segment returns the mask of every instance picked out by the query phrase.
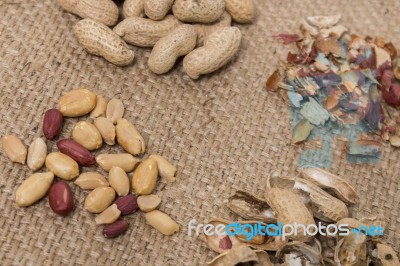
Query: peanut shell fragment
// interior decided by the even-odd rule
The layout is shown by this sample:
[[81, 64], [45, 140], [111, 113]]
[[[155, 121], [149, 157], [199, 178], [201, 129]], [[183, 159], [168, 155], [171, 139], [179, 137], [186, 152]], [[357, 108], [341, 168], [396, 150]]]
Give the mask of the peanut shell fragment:
[[9, 159], [14, 162], [24, 164], [26, 159], [27, 154], [27, 150], [25, 146], [19, 138], [14, 135], [7, 135], [2, 138], [2, 143], [3, 149]]
[[24, 207], [29, 206], [33, 204], [45, 196], [50, 187], [52, 183], [55, 175], [51, 172], [47, 172], [45, 173], [38, 173], [34, 174], [29, 177], [18, 187], [16, 191], [15, 198], [16, 202], [20, 207]]
[[357, 193], [353, 187], [344, 179], [338, 176], [328, 172], [322, 169], [314, 168], [305, 168], [301, 170], [301, 175], [304, 179], [309, 180], [315, 183], [322, 188], [331, 190], [337, 197], [346, 203], [350, 203], [354, 204], [359, 197]]
[[63, 116], [68, 117], [77, 117], [85, 115], [92, 111], [96, 105], [97, 98], [96, 94], [87, 89], [78, 89], [70, 91], [61, 97], [58, 103], [59, 109]]
[[117, 121], [116, 130], [116, 135], [118, 143], [128, 152], [133, 155], [137, 155], [145, 152], [145, 142], [143, 138], [133, 124], [128, 121], [129, 120], [124, 119], [120, 119]]
[[28, 149], [27, 162], [28, 167], [33, 171], [35, 171], [39, 169], [44, 165], [47, 154], [47, 146], [45, 142], [42, 138], [36, 138], [32, 143]]
[[161, 211], [155, 210], [145, 214], [145, 216], [147, 223], [163, 234], [168, 236], [173, 234], [179, 230], [179, 226], [171, 217]]

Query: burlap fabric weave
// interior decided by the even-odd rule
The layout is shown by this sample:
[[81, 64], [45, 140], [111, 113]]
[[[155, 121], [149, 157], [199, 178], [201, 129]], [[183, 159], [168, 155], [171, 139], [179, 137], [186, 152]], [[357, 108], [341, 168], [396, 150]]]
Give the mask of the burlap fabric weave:
[[[266, 176], [273, 172], [289, 175], [296, 174], [298, 154], [308, 145], [291, 145], [288, 107], [278, 95], [266, 92], [263, 87], [266, 79], [277, 64], [276, 52], [281, 50], [281, 44], [270, 37], [274, 34], [284, 32], [296, 32], [301, 19], [310, 15], [343, 14], [342, 23], [361, 35], [381, 36], [393, 41], [400, 48], [400, 0], [385, 1], [362, 0], [346, 1], [299, 1], [258, 0], [259, 17], [253, 25], [239, 26], [243, 33], [242, 49], [233, 62], [214, 74], [193, 81], [183, 72], [181, 61], [169, 74], [158, 76], [148, 71], [147, 62], [151, 49], [133, 48], [136, 55], [135, 64], [124, 68], [117, 67], [100, 58], [89, 55], [80, 47], [71, 30], [79, 18], [63, 11], [53, 0], [0, 0], [0, 135], [12, 133], [21, 137], [27, 145], [36, 137], [41, 135], [41, 120], [45, 110], [55, 106], [60, 96], [74, 88], [87, 87], [109, 98], [116, 96], [122, 99], [127, 108], [126, 117], [136, 125], [148, 143], [148, 153], [160, 153], [175, 163], [179, 170], [176, 183], [170, 184], [161, 181], [157, 187], [157, 193], [163, 199], [160, 209], [171, 215], [181, 226], [180, 233], [167, 238], [146, 224], [143, 214], [139, 212], [129, 217], [130, 227], [125, 235], [114, 240], [105, 239], [101, 234], [101, 228], [94, 223], [94, 216], [82, 208], [86, 193], [72, 184], [76, 206], [72, 215], [62, 218], [51, 211], [45, 198], [30, 208], [18, 208], [14, 201], [16, 187], [31, 174], [27, 167], [11, 163], [0, 150], [0, 261], [2, 265], [46, 265], [71, 264], [99, 265], [103, 264], [124, 265], [202, 265], [216, 254], [208, 249], [200, 237], [188, 237], [187, 225], [191, 218], [202, 224], [212, 216], [236, 219], [224, 205], [224, 200], [239, 188], [263, 196]], [[400, 246], [400, 180], [399, 150], [385, 146], [382, 162], [376, 165], [356, 165], [347, 163], [343, 151], [343, 143], [336, 140], [334, 150], [334, 163], [331, 171], [345, 177], [354, 185], [361, 196], [360, 201], [350, 209], [354, 217], [370, 216], [382, 212], [386, 217], [385, 239], [399, 250]], [[67, 119], [62, 136], [68, 136], [77, 120]], [[117, 152], [118, 148], [105, 148], [95, 153], [108, 151]], [[54, 149], [53, 143], [47, 143]]]

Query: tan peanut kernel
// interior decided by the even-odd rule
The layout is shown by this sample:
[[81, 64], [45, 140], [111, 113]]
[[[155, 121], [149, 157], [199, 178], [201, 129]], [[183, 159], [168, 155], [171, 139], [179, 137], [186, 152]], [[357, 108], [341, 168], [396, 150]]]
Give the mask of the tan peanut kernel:
[[96, 172], [87, 172], [80, 174], [78, 178], [73, 182], [82, 189], [92, 190], [99, 187], [107, 187], [110, 185], [107, 181], [100, 173]]
[[174, 16], [168, 15], [162, 20], [158, 21], [154, 21], [150, 19], [137, 17], [129, 17], [121, 22], [113, 29], [115, 33], [121, 37], [127, 42], [133, 45], [144, 47], [153, 47], [159, 39], [167, 35], [179, 25], [182, 24]]
[[169, 182], [174, 182], [175, 180], [176, 171], [177, 171], [176, 167], [173, 165], [163, 157], [159, 155], [152, 155], [149, 157], [155, 160], [156, 160], [158, 168], [158, 172], [161, 177], [166, 179]]
[[254, 1], [255, 0], [226, 0], [226, 9], [228, 13], [232, 16], [232, 18], [235, 22], [242, 23], [250, 23], [255, 19], [256, 15], [256, 7]]
[[100, 213], [104, 211], [105, 209], [111, 205], [115, 198], [115, 192], [113, 188], [109, 187], [98, 187], [92, 191], [88, 194], [85, 200], [84, 207], [86, 210], [92, 213]]
[[157, 42], [152, 51], [149, 59], [148, 63], [150, 70], [157, 74], [163, 74], [167, 72], [175, 65], [176, 61], [180, 56], [184, 56], [190, 52], [194, 49], [196, 45], [197, 35], [195, 28], [191, 25], [184, 24], [178, 27], [168, 35], [162, 38]]
[[115, 145], [116, 131], [114, 124], [108, 119], [104, 117], [99, 117], [95, 119], [94, 120], [94, 124], [100, 133], [102, 137], [104, 142], [109, 145]]
[[82, 121], [77, 123], [72, 132], [72, 138], [77, 142], [89, 150], [94, 150], [100, 148], [103, 142], [102, 137], [98, 129], [92, 124], [86, 121]]
[[192, 79], [197, 79], [201, 75], [211, 73], [217, 70], [229, 62], [239, 50], [241, 42], [241, 31], [236, 27], [226, 27], [221, 30], [213, 32], [205, 41], [203, 46], [194, 50], [184, 58], [183, 65], [186, 72]]
[[149, 212], [155, 210], [161, 202], [161, 198], [156, 195], [142, 195], [137, 198], [138, 207], [143, 211], [145, 212]]
[[123, 153], [119, 154], [101, 154], [96, 157], [96, 161], [102, 169], [108, 172], [113, 166], [117, 166], [121, 168], [126, 172], [131, 172], [135, 167], [139, 161], [139, 160], [130, 154], [128, 153]]
[[20, 185], [16, 191], [16, 203], [21, 207], [25, 207], [31, 205], [40, 199], [45, 196], [50, 187], [52, 183], [55, 175], [51, 172], [47, 172], [45, 173], [38, 173], [34, 174], [28, 178]]
[[106, 114], [107, 119], [108, 119], [114, 124], [116, 124], [118, 119], [121, 119], [123, 116], [125, 108], [124, 107], [123, 102], [119, 99], [112, 98], [107, 105]]
[[155, 210], [145, 214], [145, 216], [147, 223], [163, 234], [168, 236], [173, 234], [179, 230], [179, 226], [171, 217], [161, 211]]
[[117, 121], [116, 130], [116, 135], [118, 143], [122, 146], [125, 150], [133, 155], [141, 154], [141, 153], [145, 152], [145, 142], [143, 138], [133, 124], [128, 121], [129, 120], [124, 119], [120, 119]]
[[123, 12], [123, 18], [132, 17], [144, 17], [144, 0], [125, 0], [123, 5], [123, 9], [122, 14]]
[[46, 158], [46, 159], [45, 163], [48, 170], [54, 173], [54, 175], [66, 180], [71, 180], [79, 175], [79, 167], [77, 163], [73, 159], [66, 155], [62, 153], [58, 152], [54, 152], [49, 154]]
[[58, 0], [59, 5], [67, 11], [71, 13], [75, 14], [83, 18], [88, 18], [92, 19], [109, 26], [115, 25], [118, 19], [118, 8], [116, 4], [111, 0]]
[[77, 39], [81, 46], [85, 48], [89, 53], [102, 57], [111, 63], [120, 66], [124, 66], [128, 65], [132, 63], [134, 59], [134, 53], [122, 39], [109, 28], [103, 24], [97, 22], [89, 19], [85, 19], [80, 21], [74, 26], [73, 31]]
[[129, 193], [130, 187], [130, 182], [128, 176], [125, 171], [121, 168], [117, 166], [114, 166], [110, 169], [109, 174], [108, 180], [109, 182], [111, 187], [117, 192], [118, 196], [125, 196]]
[[85, 115], [92, 111], [96, 105], [97, 98], [96, 94], [86, 89], [77, 89], [68, 92], [60, 98], [58, 103], [60, 112], [66, 117], [77, 117]]
[[45, 142], [42, 138], [36, 138], [32, 143], [28, 149], [27, 162], [28, 167], [32, 170], [35, 171], [39, 169], [44, 165], [47, 154], [47, 146]]
[[90, 114], [90, 116], [93, 120], [94, 119], [98, 117], [105, 116], [106, 112], [107, 104], [107, 102], [103, 96], [99, 95], [97, 97], [96, 105], [95, 107]]
[[7, 135], [2, 138], [2, 143], [3, 149], [7, 156], [11, 161], [19, 163], [24, 164], [26, 159], [27, 154], [27, 150], [25, 146], [19, 138], [14, 135]]
[[96, 224], [110, 224], [114, 222], [120, 217], [121, 213], [116, 204], [113, 204], [110, 206], [98, 215], [96, 216], [95, 220]]
[[144, 9], [146, 16], [153, 20], [159, 20], [163, 19], [170, 10], [174, 2], [174, 0], [144, 0]]
[[225, 10], [225, 0], [175, 0], [172, 10], [175, 17], [180, 20], [186, 22], [212, 23], [220, 18]]
[[197, 45], [198, 47], [203, 45], [205, 40], [206, 39], [207, 39], [209, 35], [216, 31], [220, 30], [226, 27], [230, 27], [232, 19], [228, 12], [224, 12], [220, 19], [212, 23], [205, 24], [201, 23], [193, 24], [198, 34], [197, 41]]
[[157, 182], [158, 172], [157, 164], [154, 159], [148, 158], [140, 163], [133, 175], [132, 180], [132, 187], [134, 191], [137, 195], [146, 195], [151, 194], [155, 187]]

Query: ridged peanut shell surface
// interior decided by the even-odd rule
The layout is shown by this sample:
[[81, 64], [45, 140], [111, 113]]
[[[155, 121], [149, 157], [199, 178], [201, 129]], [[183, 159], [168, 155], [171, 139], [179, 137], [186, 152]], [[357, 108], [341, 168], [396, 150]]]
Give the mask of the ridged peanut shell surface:
[[132, 63], [134, 59], [134, 53], [121, 38], [110, 29], [106, 26], [93, 20], [87, 19], [83, 19], [77, 23], [74, 27], [73, 31], [80, 44], [90, 53], [96, 55], [100, 56], [104, 58], [111, 63], [119, 66], [123, 66], [128, 65]]

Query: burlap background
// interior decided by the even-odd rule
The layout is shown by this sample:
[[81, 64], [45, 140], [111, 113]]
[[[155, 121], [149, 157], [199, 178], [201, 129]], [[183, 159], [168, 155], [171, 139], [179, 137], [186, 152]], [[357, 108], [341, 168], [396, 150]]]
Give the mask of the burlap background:
[[[193, 81], [183, 72], [181, 61], [168, 75], [158, 76], [151, 73], [146, 64], [151, 50], [134, 48], [137, 58], [132, 66], [120, 68], [87, 54], [78, 44], [71, 31], [78, 18], [61, 10], [55, 2], [50, 0], [0, 0], [0, 136], [10, 133], [18, 134], [28, 145], [36, 136], [41, 135], [41, 119], [45, 110], [55, 106], [59, 97], [67, 91], [84, 85], [109, 98], [116, 96], [122, 99], [127, 108], [126, 117], [137, 125], [148, 143], [148, 153], [159, 153], [174, 161], [180, 171], [175, 184], [158, 183], [157, 192], [162, 198], [160, 209], [171, 215], [181, 226], [180, 233], [166, 238], [146, 224], [143, 214], [139, 212], [129, 217], [130, 229], [125, 235], [114, 240], [103, 239], [101, 228], [95, 225], [93, 216], [82, 209], [84, 198], [87, 193], [73, 185], [76, 207], [72, 215], [62, 218], [52, 213], [45, 198], [30, 208], [18, 208], [13, 200], [16, 188], [30, 173], [27, 167], [13, 164], [0, 153], [0, 260], [2, 265], [76, 264], [187, 265], [201, 265], [217, 254], [208, 250], [200, 238], [187, 236], [187, 224], [192, 218], [202, 223], [213, 216], [235, 218], [224, 205], [224, 200], [238, 189], [249, 190], [262, 197], [264, 190], [265, 177], [272, 172], [295, 174], [298, 154], [304, 149], [304, 145], [292, 146], [289, 139], [290, 132], [288, 108], [277, 95], [266, 92], [263, 88], [264, 81], [277, 64], [275, 53], [281, 49], [281, 44], [271, 39], [271, 35], [282, 32], [295, 32], [302, 17], [310, 15], [343, 14], [342, 22], [355, 32], [388, 38], [400, 48], [400, 1], [367, 1], [363, 0], [351, 1], [299, 1], [258, 0], [259, 17], [253, 25], [240, 26], [244, 35], [242, 50], [233, 62], [215, 74]], [[351, 209], [355, 218], [382, 212], [386, 215], [386, 240], [400, 250], [400, 210], [399, 151], [386, 146], [383, 161], [377, 165], [349, 165], [343, 155], [341, 142], [336, 142], [334, 154], [335, 159], [333, 172], [345, 177], [354, 184], [362, 199]], [[68, 119], [64, 128], [64, 136], [68, 136], [76, 120]]]

